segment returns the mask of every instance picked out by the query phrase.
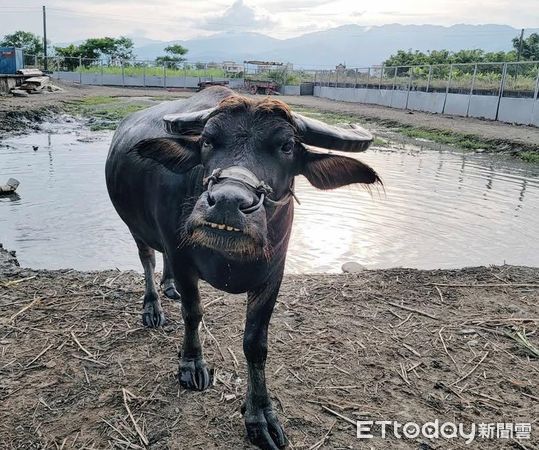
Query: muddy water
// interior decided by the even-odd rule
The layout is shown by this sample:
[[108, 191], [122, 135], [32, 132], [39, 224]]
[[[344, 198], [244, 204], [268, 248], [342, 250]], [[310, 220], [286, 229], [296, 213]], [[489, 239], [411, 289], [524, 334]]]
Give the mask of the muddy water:
[[[330, 192], [315, 191], [302, 177], [298, 179], [297, 192], [302, 204], [297, 208], [287, 267], [288, 272], [339, 272], [343, 262], [355, 261], [369, 268], [405, 267], [428, 268], [453, 268], [473, 265], [504, 264], [539, 265], [539, 166], [486, 155], [444, 150], [422, 149], [416, 146], [396, 144], [389, 148], [374, 148], [361, 155], [361, 159], [376, 168], [385, 182], [385, 190], [369, 192], [361, 188], [345, 188]], [[13, 176], [21, 181], [17, 195], [0, 198], [0, 241], [8, 248], [17, 250], [21, 265], [37, 268], [72, 268], [84, 270], [109, 268], [140, 269], [135, 246], [127, 230], [112, 208], [105, 188], [103, 168], [112, 132], [90, 132], [72, 123], [48, 124], [43, 132], [0, 140], [0, 183]]]

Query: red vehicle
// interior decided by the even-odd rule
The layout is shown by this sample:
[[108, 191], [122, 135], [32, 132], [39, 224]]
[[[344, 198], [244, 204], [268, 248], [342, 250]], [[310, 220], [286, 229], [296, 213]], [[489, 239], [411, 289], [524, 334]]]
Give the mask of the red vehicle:
[[245, 80], [245, 87], [248, 92], [254, 94], [279, 95], [279, 86], [276, 82], [272, 81], [254, 80]]
[[252, 94], [279, 95], [280, 84], [275, 80], [280, 78], [278, 76], [278, 71], [283, 71], [284, 64], [279, 62], [253, 61], [244, 61], [244, 77], [245, 89]]

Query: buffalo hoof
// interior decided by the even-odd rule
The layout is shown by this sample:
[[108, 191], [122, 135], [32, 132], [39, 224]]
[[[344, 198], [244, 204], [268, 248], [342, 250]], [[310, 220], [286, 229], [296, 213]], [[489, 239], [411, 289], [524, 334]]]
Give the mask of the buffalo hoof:
[[287, 444], [287, 440], [283, 428], [271, 406], [254, 411], [253, 413], [245, 413], [245, 422], [248, 438], [251, 443], [264, 450], [276, 450], [285, 448]]
[[144, 306], [144, 310], [142, 316], [142, 321], [144, 326], [151, 328], [155, 328], [160, 327], [165, 325], [166, 321], [165, 315], [163, 310], [159, 302], [147, 302]]
[[187, 389], [199, 391], [207, 390], [212, 383], [212, 376], [204, 359], [200, 358], [201, 359], [182, 359], [180, 362], [178, 377], [181, 386]]
[[169, 287], [165, 288], [163, 292], [166, 297], [173, 300], [180, 300], [180, 295], [174, 286], [167, 286]]

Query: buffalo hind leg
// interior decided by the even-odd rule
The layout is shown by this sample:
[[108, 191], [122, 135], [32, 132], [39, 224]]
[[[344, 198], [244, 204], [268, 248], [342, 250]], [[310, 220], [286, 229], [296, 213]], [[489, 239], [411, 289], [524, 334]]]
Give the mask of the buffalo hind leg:
[[164, 295], [168, 298], [174, 300], [180, 300], [180, 295], [177, 290], [175, 285], [174, 278], [171, 266], [165, 253], [163, 253], [163, 274], [161, 284], [163, 291]]
[[212, 375], [204, 359], [199, 336], [199, 326], [202, 319], [203, 313], [198, 286], [198, 280], [185, 276], [180, 280], [176, 280], [176, 285], [179, 289], [182, 306], [182, 314], [184, 322], [184, 336], [180, 359], [178, 378], [180, 383], [184, 388], [201, 391], [206, 389], [212, 384]]
[[275, 450], [286, 447], [287, 441], [283, 429], [272, 406], [266, 385], [265, 374], [265, 366], [267, 355], [267, 340], [269, 323], [277, 296], [280, 284], [280, 280], [257, 290], [248, 293], [247, 313], [243, 344], [244, 352], [248, 365], [248, 382], [246, 401], [242, 409], [244, 416], [245, 424], [249, 440], [254, 444], [263, 449]]
[[165, 317], [163, 309], [160, 302], [154, 277], [155, 265], [155, 251], [138, 238], [134, 237], [139, 252], [139, 256], [144, 270], [145, 282], [145, 291], [143, 301], [143, 310], [142, 319], [144, 326], [153, 328], [165, 325]]

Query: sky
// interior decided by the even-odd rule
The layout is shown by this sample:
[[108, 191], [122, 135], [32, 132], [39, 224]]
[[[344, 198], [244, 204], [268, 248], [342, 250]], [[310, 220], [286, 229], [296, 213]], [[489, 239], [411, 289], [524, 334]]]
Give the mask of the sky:
[[151, 1], [121, 0], [1, 0], [0, 5], [0, 36], [21, 29], [42, 35], [41, 5], [47, 6], [48, 39], [54, 44], [82, 40], [89, 37], [126, 35], [158, 40], [183, 40], [228, 31], [255, 31], [277, 38], [286, 38], [348, 24], [372, 26], [392, 23], [450, 25], [461, 23], [472, 24], [499, 24], [510, 25], [516, 28], [537, 27], [539, 20], [538, 0], [520, 0], [516, 8], [514, 0], [378, 0], [374, 1], [348, 0], [162, 0]]

